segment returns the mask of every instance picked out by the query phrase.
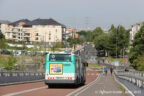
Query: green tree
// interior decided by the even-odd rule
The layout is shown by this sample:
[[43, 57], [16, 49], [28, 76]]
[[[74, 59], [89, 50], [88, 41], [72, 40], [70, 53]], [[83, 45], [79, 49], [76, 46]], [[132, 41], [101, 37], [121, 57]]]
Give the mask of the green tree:
[[8, 56], [8, 61], [6, 65], [5, 66], [6, 69], [9, 70], [13, 70], [15, 66], [16, 61], [17, 61], [15, 57], [12, 55], [9, 57]]
[[7, 45], [6, 44], [5, 36], [0, 32], [0, 49], [5, 49]]
[[144, 71], [144, 55], [141, 55], [137, 57], [138, 58], [134, 60], [133, 63], [135, 65], [135, 69], [140, 71]]
[[134, 59], [135, 61], [138, 57], [139, 56], [143, 54], [144, 52], [144, 25], [142, 26], [141, 26], [140, 30], [137, 32], [133, 41], [131, 51], [130, 49], [129, 60], [130, 62], [135, 69], [137, 66], [135, 62], [134, 64]]
[[124, 55], [127, 48], [128, 48], [129, 44], [129, 30], [126, 30], [123, 26], [119, 25], [117, 28], [112, 25], [109, 31], [110, 32], [110, 36], [109, 43], [110, 53], [112, 56], [116, 56], [117, 53], [117, 56], [122, 55]]
[[104, 33], [102, 29], [100, 28], [102, 27], [97, 27], [94, 31], [89, 34], [88, 37], [90, 42], [94, 42], [95, 38], [96, 38], [100, 35]]
[[109, 34], [104, 33], [102, 34], [96, 38], [95, 38], [94, 42], [96, 50], [98, 50], [100, 53], [101, 51], [104, 52], [104, 56], [105, 55], [108, 53], [109, 49]]
[[0, 34], [0, 40], [3, 39], [5, 39], [5, 37], [2, 33], [1, 31]]

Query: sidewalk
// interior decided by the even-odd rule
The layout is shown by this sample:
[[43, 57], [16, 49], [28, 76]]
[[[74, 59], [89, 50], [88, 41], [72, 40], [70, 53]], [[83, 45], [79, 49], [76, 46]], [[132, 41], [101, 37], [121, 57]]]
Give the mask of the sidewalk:
[[124, 93], [124, 88], [117, 83], [114, 78], [115, 77], [110, 75], [112, 74], [108, 73], [107, 76], [106, 76], [102, 74], [101, 74], [96, 82], [90, 86], [87, 87], [87, 88], [80, 92], [75, 95], [77, 96], [128, 96], [128, 94]]

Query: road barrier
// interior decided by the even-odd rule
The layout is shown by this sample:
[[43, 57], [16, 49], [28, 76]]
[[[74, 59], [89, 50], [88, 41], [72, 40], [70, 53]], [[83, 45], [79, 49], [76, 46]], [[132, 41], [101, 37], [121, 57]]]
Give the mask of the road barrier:
[[43, 80], [44, 80], [44, 72], [0, 72], [0, 85], [4, 85], [15, 84], [19, 83], [32, 82]]
[[118, 71], [116, 72], [115, 70], [115, 73], [118, 77], [122, 79], [127, 80], [132, 83], [141, 88], [144, 88], [144, 72], [135, 71], [129, 72]]

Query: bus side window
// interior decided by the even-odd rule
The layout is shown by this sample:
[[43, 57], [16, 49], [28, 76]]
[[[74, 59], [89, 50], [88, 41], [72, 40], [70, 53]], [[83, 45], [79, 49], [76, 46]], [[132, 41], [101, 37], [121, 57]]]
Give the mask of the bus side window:
[[79, 70], [79, 60], [77, 56], [76, 58], [76, 67], [77, 73]]

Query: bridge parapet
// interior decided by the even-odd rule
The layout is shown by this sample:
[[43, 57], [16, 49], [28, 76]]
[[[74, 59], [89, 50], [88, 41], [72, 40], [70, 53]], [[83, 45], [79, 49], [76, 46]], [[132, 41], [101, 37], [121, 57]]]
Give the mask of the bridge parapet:
[[136, 71], [125, 72], [123, 71], [115, 71], [115, 74], [120, 78], [128, 81], [132, 83], [141, 88], [144, 88], [144, 72]]
[[30, 82], [34, 82], [40, 80], [44, 80], [44, 74], [45, 76], [44, 72], [0, 72], [0, 85], [5, 85], [14, 84], [21, 83]]

